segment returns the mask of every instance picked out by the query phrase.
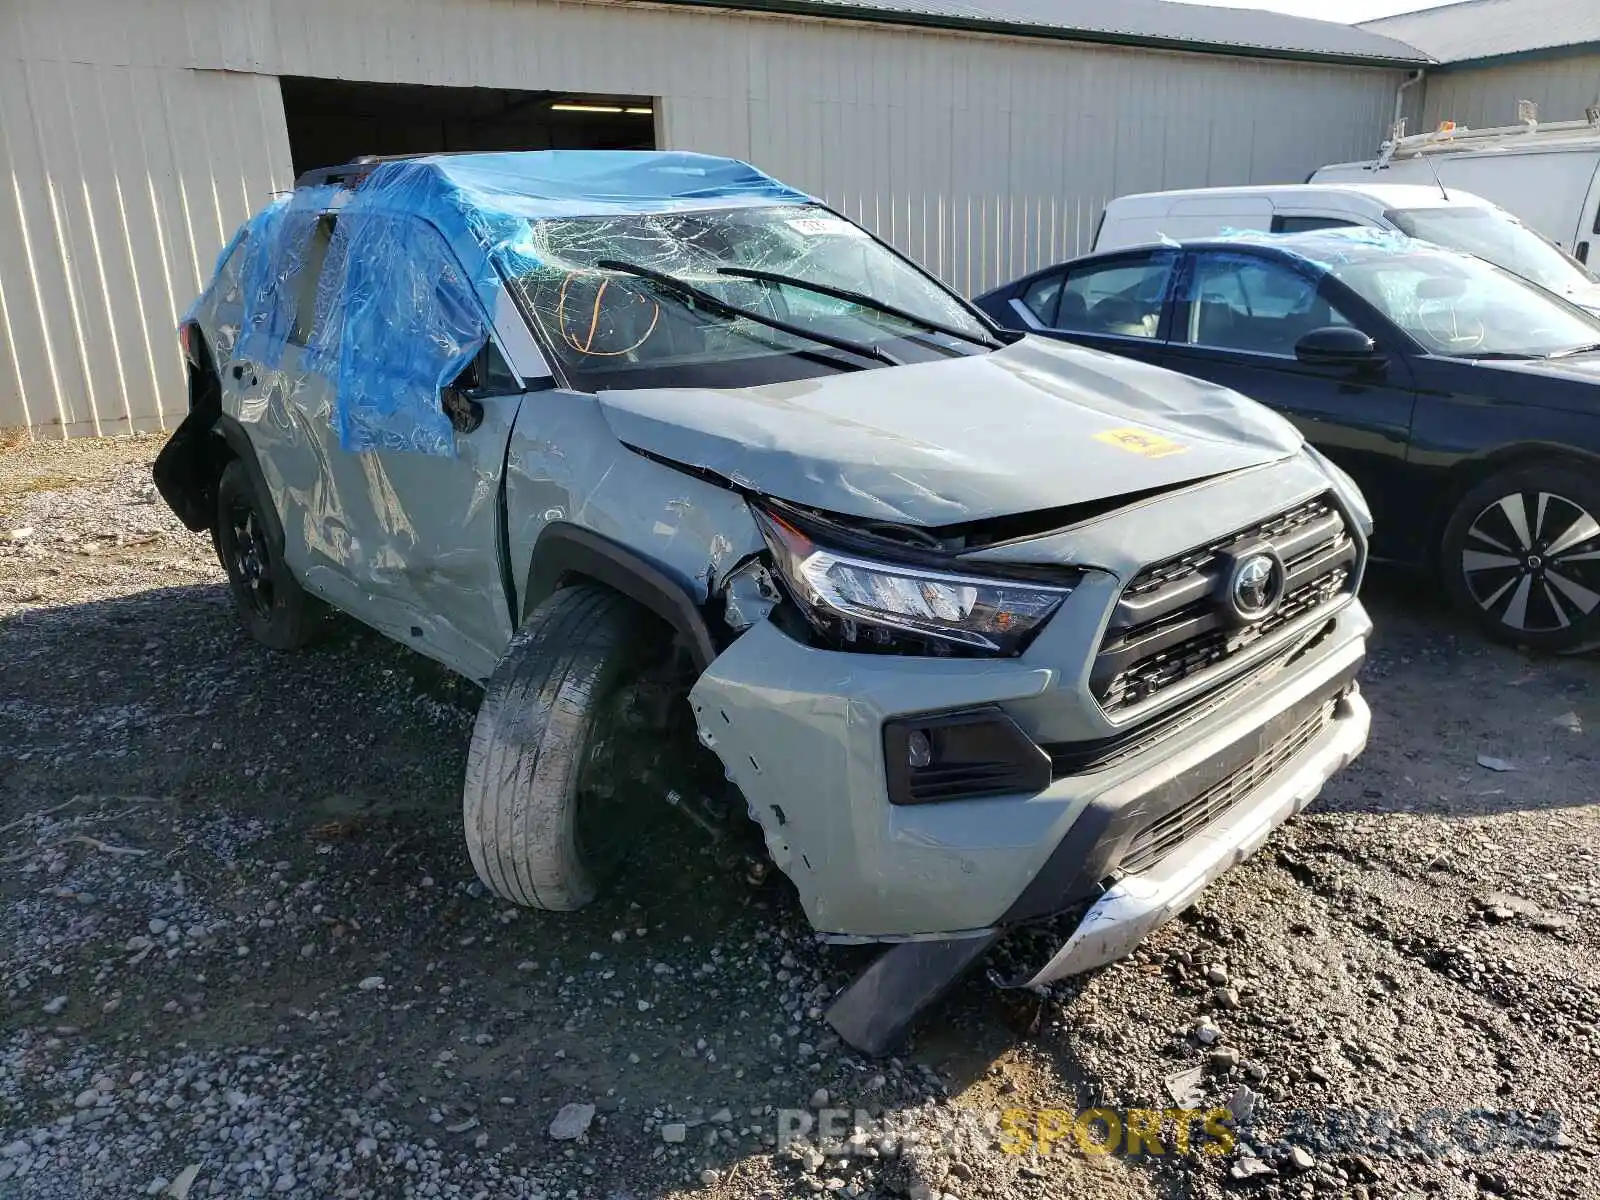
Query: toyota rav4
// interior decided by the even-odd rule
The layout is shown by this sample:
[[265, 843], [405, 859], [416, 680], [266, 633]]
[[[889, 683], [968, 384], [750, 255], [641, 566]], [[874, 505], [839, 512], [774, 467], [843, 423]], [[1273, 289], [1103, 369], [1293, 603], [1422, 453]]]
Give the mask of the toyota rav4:
[[[886, 947], [829, 1011], [845, 1040], [871, 1053], [893, 1046], [914, 1015], [1007, 933], [1029, 925], [1060, 931], [1040, 961], [1006, 982], [1034, 986], [1120, 958], [1311, 799], [1364, 745], [1370, 719], [1355, 682], [1370, 624], [1357, 598], [1371, 522], [1358, 489], [1276, 416], [1224, 388], [1106, 354], [1001, 331], [936, 279], [828, 207], [739, 162], [683, 153], [542, 152], [364, 160], [310, 173], [240, 230], [179, 328], [189, 372], [189, 413], [155, 464], [161, 494], [192, 530], [210, 530], [245, 625], [266, 646], [289, 650], [313, 634], [320, 604], [334, 606], [484, 686], [465, 773], [464, 828], [475, 871], [499, 897], [551, 911], [581, 907], [637, 843], [632, 807], [643, 793], [709, 826], [749, 815], [819, 935]], [[707, 788], [631, 787], [672, 744], [713, 769]]]

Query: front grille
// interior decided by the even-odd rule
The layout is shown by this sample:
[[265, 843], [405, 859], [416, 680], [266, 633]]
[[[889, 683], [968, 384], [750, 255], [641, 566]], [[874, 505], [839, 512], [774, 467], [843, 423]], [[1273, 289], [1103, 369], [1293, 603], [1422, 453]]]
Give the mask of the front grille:
[[1333, 631], [1336, 623], [1331, 619], [1321, 626], [1294, 640], [1256, 671], [1250, 673], [1236, 685], [1206, 692], [1164, 712], [1158, 717], [1100, 741], [1084, 743], [1050, 743], [1042, 746], [1051, 759], [1053, 779], [1108, 769], [1143, 754], [1256, 688], [1269, 684], [1280, 673], [1315, 651]]
[[1338, 512], [1327, 497], [1321, 497], [1270, 518], [1260, 524], [1145, 569], [1133, 580], [1125, 591], [1124, 596], [1142, 596], [1155, 592], [1204, 570], [1232, 545], [1244, 541], [1262, 540], [1276, 544], [1281, 538], [1314, 522], [1323, 521]]
[[1288, 734], [1237, 771], [1149, 825], [1134, 836], [1123, 855], [1119, 869], [1131, 874], [1148, 868], [1248, 797], [1321, 735], [1333, 717], [1338, 700], [1330, 700], [1322, 705]]
[[[1210, 669], [1337, 600], [1350, 589], [1358, 567], [1358, 548], [1341, 512], [1328, 497], [1321, 497], [1279, 514], [1259, 524], [1145, 569], [1125, 588], [1098, 655], [1090, 683], [1095, 696], [1108, 716], [1129, 710]], [[1271, 550], [1284, 565], [1284, 598], [1267, 619], [1243, 624], [1231, 615], [1224, 598], [1234, 553], [1258, 548]]]

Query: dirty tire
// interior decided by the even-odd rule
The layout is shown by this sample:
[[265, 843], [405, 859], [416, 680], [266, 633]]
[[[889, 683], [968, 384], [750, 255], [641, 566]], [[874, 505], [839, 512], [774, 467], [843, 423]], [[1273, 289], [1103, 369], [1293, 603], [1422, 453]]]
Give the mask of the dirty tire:
[[1474, 487], [1460, 500], [1444, 534], [1441, 562], [1446, 588], [1455, 604], [1495, 640], [1539, 651], [1558, 653], [1575, 651], [1600, 642], [1600, 481], [1593, 469], [1556, 460], [1507, 469]]
[[594, 899], [610, 866], [587, 859], [577, 831], [583, 769], [600, 739], [609, 697], [639, 671], [654, 631], [634, 602], [609, 589], [585, 584], [561, 589], [539, 606], [512, 642], [488, 684], [470, 742], [464, 792], [464, 822], [468, 848], [477, 875], [496, 895], [518, 904], [553, 911], [575, 911]]
[[292, 577], [266, 535], [267, 500], [259, 495], [242, 463], [234, 461], [225, 466], [217, 487], [217, 516], [212, 540], [228, 579], [240, 616], [253, 638], [275, 650], [295, 650], [310, 641], [325, 611], [321, 603], [306, 593]]

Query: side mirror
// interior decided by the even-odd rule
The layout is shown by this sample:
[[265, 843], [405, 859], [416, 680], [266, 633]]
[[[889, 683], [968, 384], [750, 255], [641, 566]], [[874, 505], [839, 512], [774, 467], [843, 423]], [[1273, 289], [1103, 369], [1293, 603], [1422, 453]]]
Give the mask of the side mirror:
[[465, 390], [456, 385], [448, 385], [440, 389], [441, 406], [456, 431], [462, 434], [470, 434], [480, 427], [484, 418], [484, 410], [482, 404], [466, 395]]
[[1312, 330], [1304, 335], [1294, 347], [1297, 360], [1308, 365], [1327, 367], [1353, 367], [1371, 366], [1381, 362], [1383, 356], [1378, 352], [1373, 337], [1351, 326], [1329, 326]]

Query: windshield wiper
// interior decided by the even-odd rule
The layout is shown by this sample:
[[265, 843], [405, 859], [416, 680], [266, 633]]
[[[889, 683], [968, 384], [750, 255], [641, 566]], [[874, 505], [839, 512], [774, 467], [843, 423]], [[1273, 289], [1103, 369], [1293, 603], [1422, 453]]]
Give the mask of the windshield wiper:
[[1472, 361], [1490, 361], [1533, 360], [1541, 359], [1547, 356], [1532, 353], [1509, 351], [1489, 351], [1478, 353], [1464, 354], [1455, 356]]
[[986, 336], [974, 334], [910, 312], [862, 293], [780, 273], [757, 269], [734, 267], [719, 267], [717, 273], [727, 276], [792, 286], [868, 308], [928, 330], [990, 349], [1002, 349], [1001, 344]]
[[1559, 359], [1586, 353], [1600, 351], [1600, 343], [1590, 343], [1551, 353], [1548, 357], [1554, 359]]
[[708, 312], [728, 319], [743, 318], [775, 330], [847, 353], [875, 360], [891, 366], [905, 365], [903, 361], [877, 346], [819, 333], [727, 302], [669, 274], [619, 260], [604, 259], [594, 262], [597, 268], [629, 275], [646, 280]]

